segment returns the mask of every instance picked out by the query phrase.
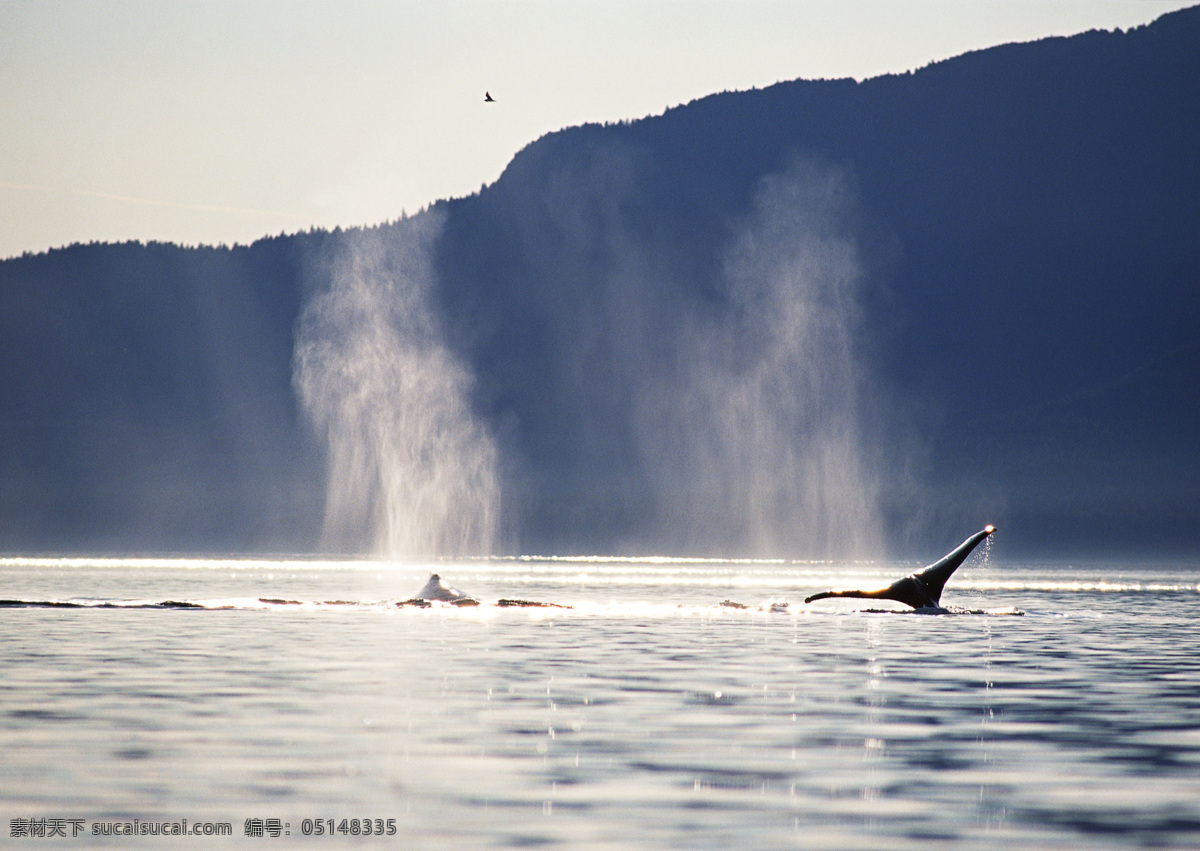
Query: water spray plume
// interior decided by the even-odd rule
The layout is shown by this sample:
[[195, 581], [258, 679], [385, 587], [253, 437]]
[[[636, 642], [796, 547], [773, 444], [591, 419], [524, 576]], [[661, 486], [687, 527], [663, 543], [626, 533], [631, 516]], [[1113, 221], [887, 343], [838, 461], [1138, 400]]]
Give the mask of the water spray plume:
[[800, 163], [763, 181], [751, 212], [736, 226], [724, 268], [727, 310], [696, 321], [678, 339], [677, 393], [658, 393], [642, 407], [658, 413], [646, 431], [656, 466], [675, 471], [658, 500], [698, 540], [715, 541], [718, 547], [744, 554], [819, 557], [877, 555], [881, 550], [879, 475], [861, 413], [868, 389], [857, 346], [860, 292], [866, 283], [848, 218], [852, 200], [842, 175], [835, 169]]
[[323, 544], [327, 549], [371, 552], [393, 558], [491, 554], [498, 520], [497, 450], [487, 428], [473, 415], [470, 404], [471, 375], [445, 344], [441, 324], [433, 304], [429, 255], [442, 223], [429, 213], [395, 228], [352, 235], [333, 272], [330, 288], [310, 301], [299, 324], [293, 377], [306, 413], [327, 443], [327, 493]]

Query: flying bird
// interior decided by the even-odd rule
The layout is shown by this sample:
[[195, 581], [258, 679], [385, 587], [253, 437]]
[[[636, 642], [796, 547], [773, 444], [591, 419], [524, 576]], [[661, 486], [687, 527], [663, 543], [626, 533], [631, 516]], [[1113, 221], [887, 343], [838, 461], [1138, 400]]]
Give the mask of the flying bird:
[[485, 91], [485, 96], [484, 101], [488, 103], [492, 103], [496, 101], [490, 94], [490, 93]]

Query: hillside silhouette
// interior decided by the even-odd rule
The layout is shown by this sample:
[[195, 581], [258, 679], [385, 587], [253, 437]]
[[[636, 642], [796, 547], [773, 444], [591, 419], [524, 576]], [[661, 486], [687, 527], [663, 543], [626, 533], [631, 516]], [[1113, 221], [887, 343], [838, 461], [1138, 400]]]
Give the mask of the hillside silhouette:
[[[1200, 61], [1200, 6], [1126, 32], [1094, 32], [978, 51], [907, 73], [865, 80], [791, 81], [760, 90], [716, 94], [638, 121], [567, 128], [527, 145], [492, 186], [377, 228], [277, 236], [241, 248], [86, 244], [0, 262], [0, 548], [8, 551], [380, 551], [380, 524], [397, 528], [395, 482], [371, 479], [364, 458], [422, 457], [439, 449], [405, 411], [432, 406], [466, 424], [462, 440], [496, 476], [500, 504], [471, 508], [495, 528], [484, 546], [512, 552], [606, 552], [823, 557], [920, 552], [983, 522], [996, 523], [1014, 552], [1200, 554]], [[370, 353], [376, 364], [405, 363], [405, 380], [387, 385], [387, 409], [346, 391], [362, 378], [347, 341], [372, 338], [403, 350]], [[397, 467], [442, 478], [463, 464]], [[334, 458], [359, 458], [358, 478], [334, 485], [345, 465]], [[391, 422], [424, 436], [398, 449]], [[334, 502], [359, 520], [329, 516]]]

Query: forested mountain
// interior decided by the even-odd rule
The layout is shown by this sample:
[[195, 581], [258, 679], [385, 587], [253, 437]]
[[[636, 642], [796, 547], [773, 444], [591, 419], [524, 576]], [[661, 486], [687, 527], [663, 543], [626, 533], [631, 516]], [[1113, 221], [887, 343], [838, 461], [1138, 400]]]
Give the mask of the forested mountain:
[[639, 121], [553, 132], [520, 151], [494, 185], [378, 228], [272, 237], [248, 247], [190, 249], [161, 244], [83, 245], [0, 262], [0, 550], [92, 550], [476, 552], [614, 552], [838, 557], [933, 550], [990, 521], [1002, 528], [1012, 552], [1200, 554], [1200, 7], [1127, 32], [1095, 32], [975, 52], [910, 73], [867, 80], [791, 81], [760, 90], [717, 94]]

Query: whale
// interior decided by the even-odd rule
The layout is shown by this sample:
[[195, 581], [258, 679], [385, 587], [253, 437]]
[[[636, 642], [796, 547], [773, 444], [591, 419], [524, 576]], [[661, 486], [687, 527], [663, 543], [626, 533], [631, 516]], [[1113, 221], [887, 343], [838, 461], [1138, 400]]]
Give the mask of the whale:
[[881, 589], [873, 590], [834, 590], [821, 592], [805, 598], [805, 604], [821, 599], [837, 597], [893, 600], [910, 606], [915, 609], [938, 608], [944, 587], [951, 576], [977, 546], [995, 531], [995, 526], [990, 525], [970, 536], [957, 547], [938, 561]]
[[[449, 585], [436, 573], [431, 573], [427, 582], [413, 597], [396, 604], [401, 607], [429, 608], [433, 602], [447, 603], [454, 606], [467, 607], [481, 606], [481, 601]], [[504, 608], [542, 608], [569, 609], [573, 607], [566, 605], [521, 599], [504, 598], [496, 601], [495, 605]]]
[[428, 604], [433, 601], [448, 603], [460, 606], [476, 606], [480, 604], [478, 600], [445, 583], [437, 573], [432, 573], [424, 586], [409, 600], [404, 604], [415, 605]]

